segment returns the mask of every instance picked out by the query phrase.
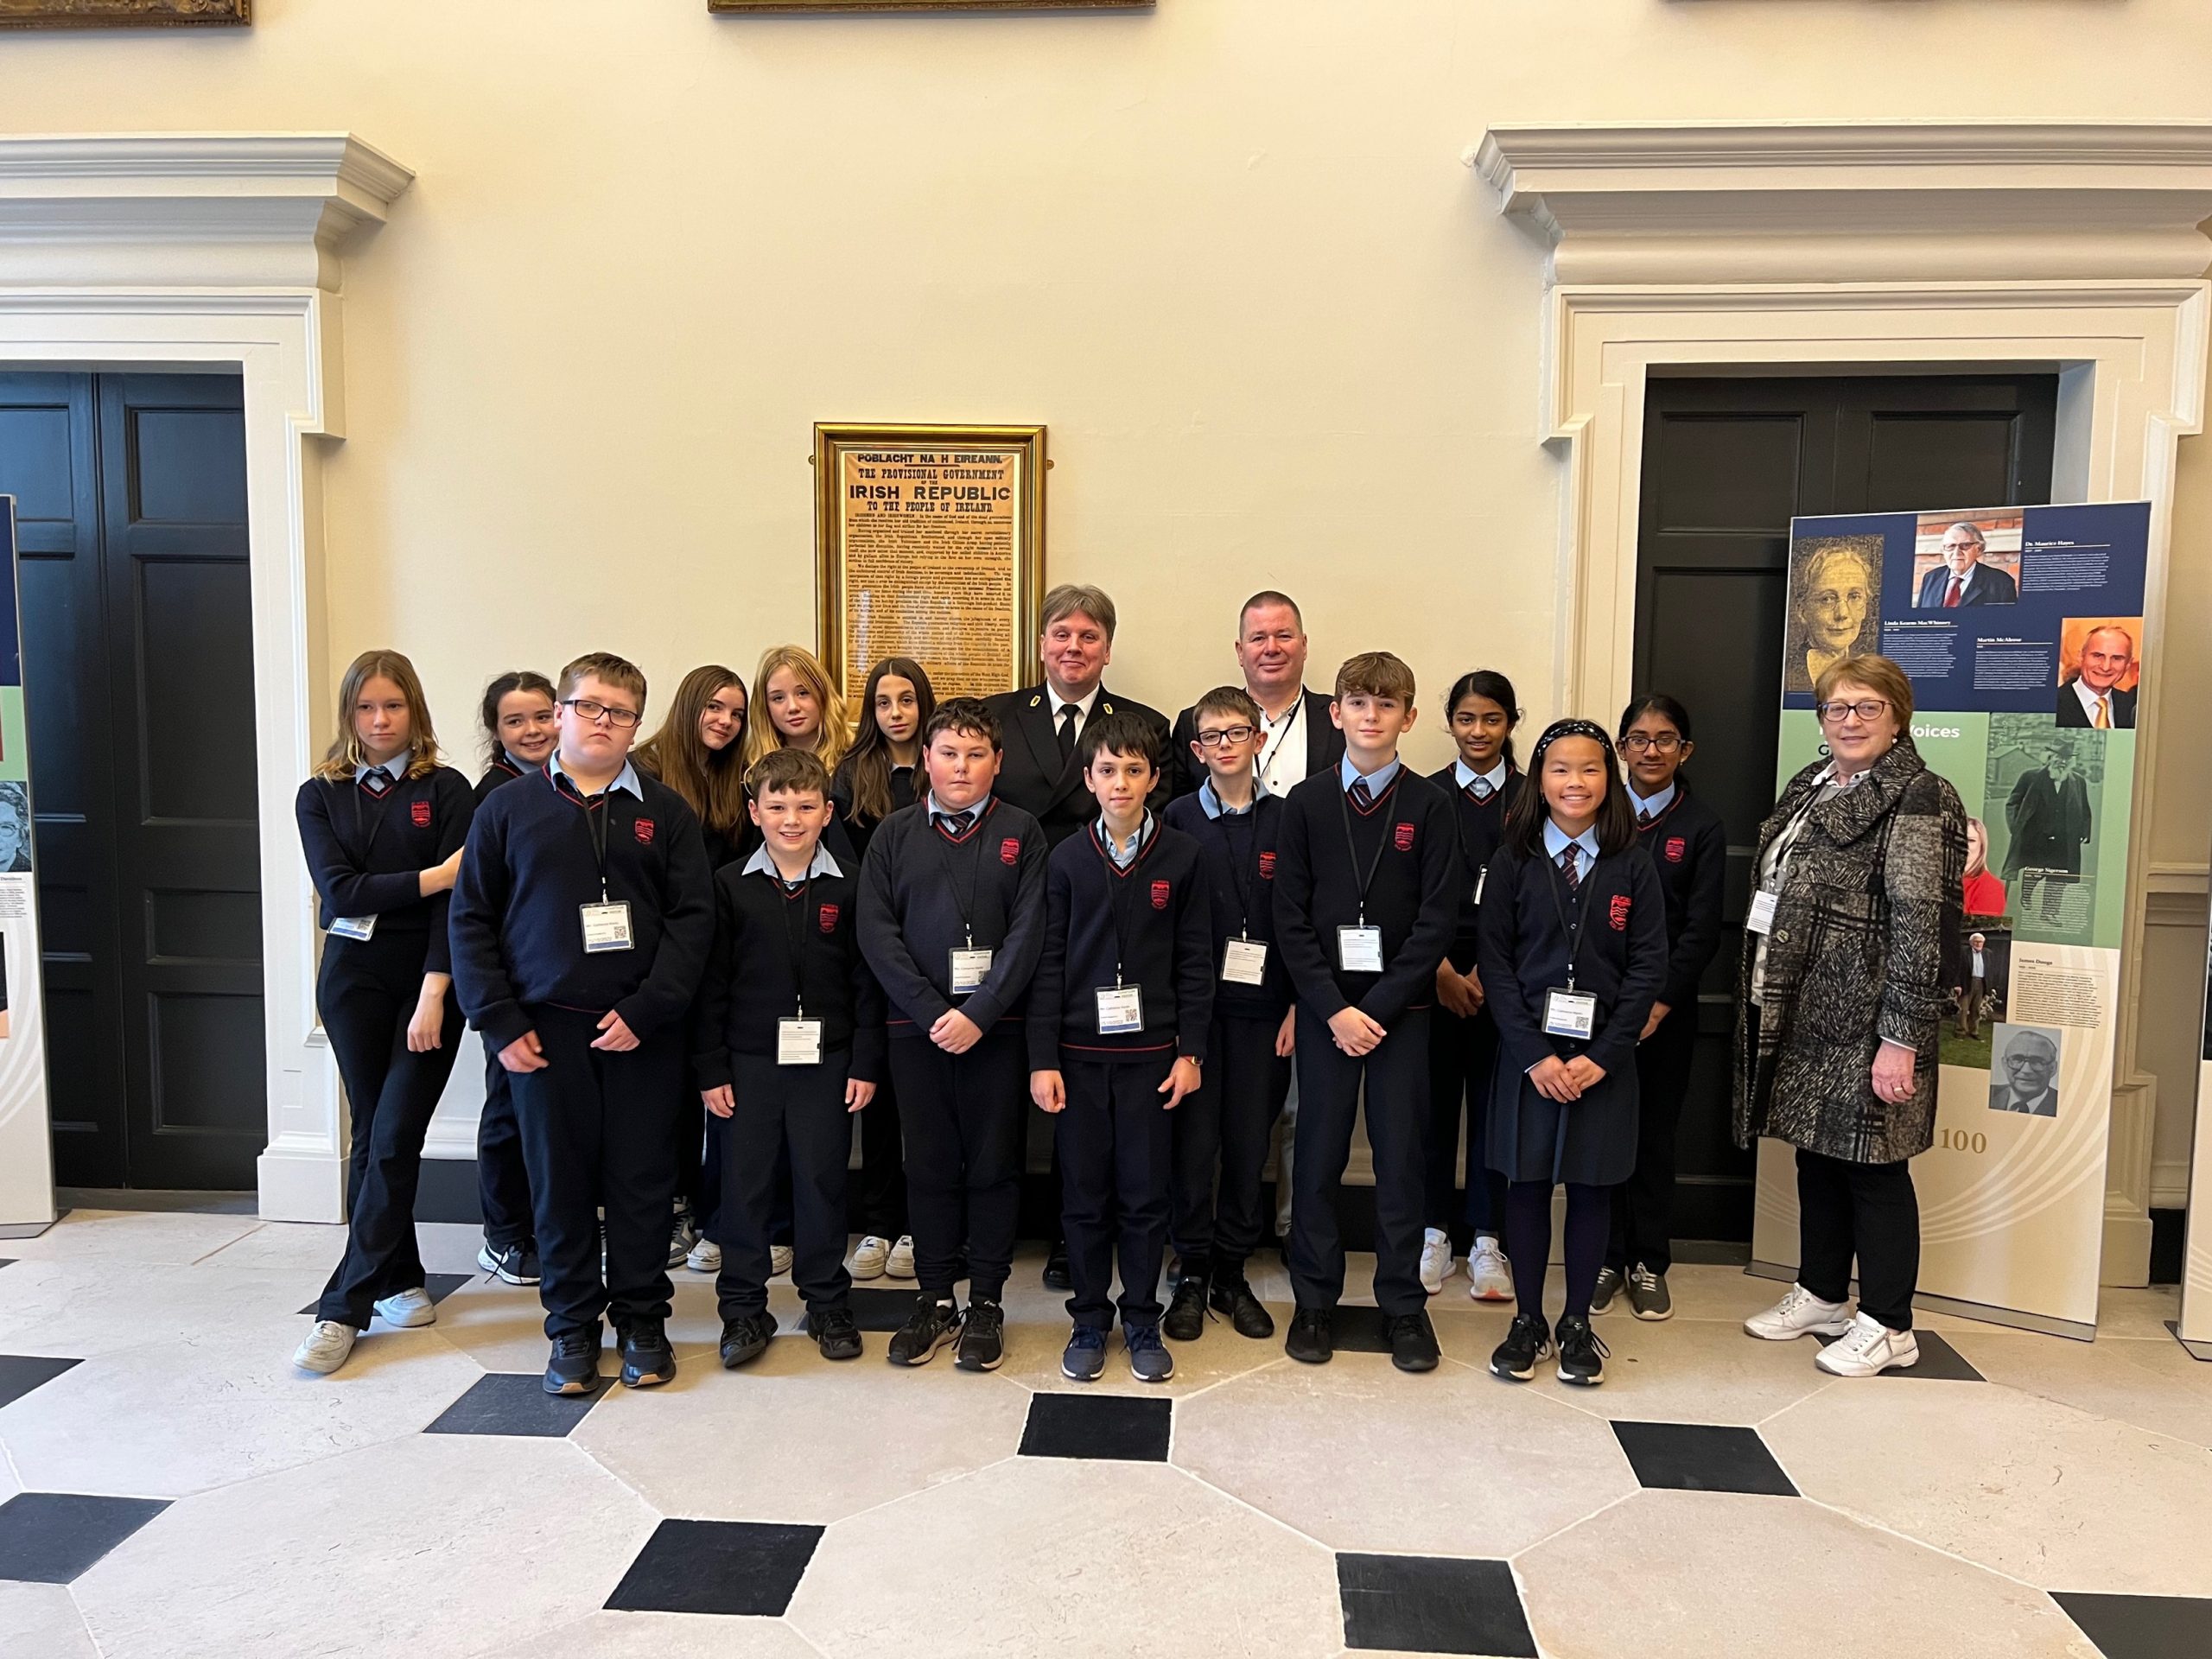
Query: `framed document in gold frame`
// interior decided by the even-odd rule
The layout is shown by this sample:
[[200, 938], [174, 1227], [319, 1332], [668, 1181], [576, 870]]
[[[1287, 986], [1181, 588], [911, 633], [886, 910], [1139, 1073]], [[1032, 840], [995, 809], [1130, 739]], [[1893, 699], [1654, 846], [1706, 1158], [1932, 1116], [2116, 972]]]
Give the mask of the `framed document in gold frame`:
[[123, 29], [194, 26], [246, 26], [251, 22], [251, 0], [0, 0], [0, 29], [79, 28]]
[[1044, 572], [1046, 427], [818, 423], [815, 428], [818, 655], [849, 705], [857, 702], [872, 664], [888, 655], [909, 655], [927, 668], [938, 699], [1014, 690], [1030, 679]]

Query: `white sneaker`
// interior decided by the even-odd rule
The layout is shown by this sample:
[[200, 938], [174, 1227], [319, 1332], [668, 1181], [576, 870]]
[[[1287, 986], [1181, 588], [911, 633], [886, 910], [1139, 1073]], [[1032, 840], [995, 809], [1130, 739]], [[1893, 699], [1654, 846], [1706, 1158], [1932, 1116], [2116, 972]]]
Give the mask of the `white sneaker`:
[[893, 1280], [910, 1281], [916, 1277], [913, 1240], [910, 1235], [901, 1235], [889, 1249], [885, 1272]]
[[721, 1245], [702, 1235], [686, 1254], [685, 1264], [690, 1270], [702, 1273], [716, 1273], [721, 1268], [723, 1254]]
[[854, 1253], [849, 1268], [850, 1276], [856, 1281], [870, 1281], [884, 1276], [892, 1247], [890, 1242], [881, 1237], [871, 1235], [863, 1236]]
[[436, 1310], [425, 1287], [414, 1287], [376, 1301], [373, 1305], [375, 1313], [394, 1328], [410, 1328], [430, 1325], [436, 1320]]
[[1815, 1365], [1834, 1375], [1845, 1377], [1872, 1377], [1889, 1370], [1908, 1368], [1916, 1363], [1919, 1351], [1913, 1332], [1894, 1332], [1861, 1311], [1853, 1317], [1845, 1335], [1816, 1355]]
[[1844, 1302], [1830, 1303], [1817, 1298], [1802, 1286], [1794, 1284], [1782, 1300], [1771, 1308], [1746, 1319], [1743, 1329], [1753, 1337], [1770, 1341], [1790, 1341], [1808, 1334], [1841, 1336], [1852, 1327], [1852, 1318]]
[[1419, 1277], [1424, 1289], [1432, 1295], [1439, 1293], [1452, 1270], [1454, 1258], [1448, 1233], [1433, 1228], [1426, 1229], [1418, 1270]]
[[294, 1353], [292, 1363], [300, 1370], [319, 1375], [328, 1375], [338, 1370], [348, 1357], [359, 1334], [354, 1328], [334, 1321], [318, 1320]]
[[772, 1245], [771, 1249], [771, 1277], [786, 1274], [791, 1271], [794, 1259], [794, 1247], [785, 1245]]
[[1512, 1300], [1515, 1294], [1509, 1261], [1494, 1236], [1478, 1236], [1467, 1261], [1470, 1299], [1480, 1302], [1505, 1302]]

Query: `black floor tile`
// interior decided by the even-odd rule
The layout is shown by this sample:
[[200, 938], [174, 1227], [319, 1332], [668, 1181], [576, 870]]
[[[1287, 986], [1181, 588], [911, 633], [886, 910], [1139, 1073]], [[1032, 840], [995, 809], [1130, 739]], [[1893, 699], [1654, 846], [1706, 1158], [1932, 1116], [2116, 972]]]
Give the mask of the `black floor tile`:
[[[1984, 1382], [1986, 1378], [1948, 1342], [1938, 1334], [1916, 1327], [1914, 1333], [1920, 1357], [1914, 1366], [1880, 1372], [1883, 1378]], [[1816, 1335], [1816, 1340], [1824, 1348], [1839, 1338]]]
[[21, 1493], [0, 1506], [0, 1580], [66, 1584], [73, 1580], [168, 1506], [166, 1500], [43, 1493]]
[[[458, 1288], [471, 1282], [475, 1275], [434, 1273], [426, 1273], [424, 1287], [435, 1306], [441, 1303]], [[297, 1311], [302, 1314], [313, 1316], [321, 1302], [319, 1299]]]
[[898, 1331], [910, 1315], [919, 1292], [910, 1290], [855, 1287], [849, 1294], [849, 1305], [856, 1324], [862, 1332], [889, 1332]]
[[1045, 1393], [1033, 1397], [1019, 1452], [1025, 1456], [1114, 1460], [1165, 1461], [1168, 1454], [1172, 1408], [1171, 1401], [1106, 1395]]
[[670, 1519], [662, 1521], [604, 1605], [610, 1610], [772, 1617], [783, 1616], [825, 1529], [820, 1526]]
[[2177, 1656], [2212, 1653], [2212, 1599], [2190, 1598], [2054, 1592], [2053, 1599], [2107, 1659], [2177, 1659]]
[[1392, 1350], [1386, 1335], [1386, 1317], [1378, 1307], [1358, 1305], [1339, 1305], [1334, 1311], [1332, 1334], [1333, 1347], [1340, 1351], [1388, 1354]]
[[0, 1408], [8, 1405], [82, 1363], [79, 1358], [0, 1355]]
[[1499, 1659], [1535, 1659], [1537, 1653], [1509, 1565], [1502, 1560], [1339, 1554], [1337, 1560], [1345, 1646], [1349, 1649], [1491, 1656]]
[[546, 1394], [538, 1375], [494, 1374], [483, 1376], [425, 1429], [433, 1433], [559, 1437], [569, 1433], [612, 1385], [612, 1378], [601, 1376], [597, 1387], [589, 1394], [556, 1396]]
[[1643, 1488], [1796, 1497], [1796, 1490], [1753, 1428], [1629, 1421], [1615, 1421], [1612, 1428]]

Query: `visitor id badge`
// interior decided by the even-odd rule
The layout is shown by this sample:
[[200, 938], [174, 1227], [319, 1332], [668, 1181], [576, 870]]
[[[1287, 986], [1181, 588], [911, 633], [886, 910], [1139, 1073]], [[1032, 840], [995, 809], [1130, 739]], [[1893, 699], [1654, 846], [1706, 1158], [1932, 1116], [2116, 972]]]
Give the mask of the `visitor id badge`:
[[969, 993], [980, 988], [991, 971], [994, 957], [993, 949], [985, 947], [952, 948], [950, 953], [950, 987], [954, 995]]
[[823, 1022], [818, 1020], [791, 1017], [779, 1019], [777, 1060], [778, 1065], [814, 1065], [821, 1063]]
[[1774, 922], [1778, 897], [1777, 893], [1770, 890], [1758, 890], [1752, 896], [1745, 925], [1748, 931], [1757, 935], [1765, 935], [1770, 932]]
[[1119, 986], [1111, 988], [1096, 988], [1097, 1030], [1101, 1035], [1128, 1034], [1143, 1032], [1144, 1025], [1141, 988], [1135, 986]]
[[1268, 949], [1267, 942], [1236, 938], [1226, 941], [1220, 977], [1224, 982], [1255, 987], [1264, 985]]
[[1592, 1035], [1597, 1009], [1595, 995], [1563, 988], [1554, 988], [1547, 991], [1543, 1029], [1548, 1035], [1586, 1040]]
[[372, 938], [378, 918], [372, 915], [365, 917], [341, 917], [334, 918], [327, 931], [333, 936], [365, 943]]
[[1340, 967], [1342, 971], [1378, 973], [1383, 971], [1382, 935], [1380, 927], [1363, 926], [1341, 926], [1337, 930]]
[[1477, 881], [1474, 887], [1472, 902], [1478, 906], [1482, 903], [1487, 874], [1486, 865], [1478, 870]]
[[587, 955], [626, 950], [634, 947], [629, 901], [604, 901], [580, 906], [583, 947]]

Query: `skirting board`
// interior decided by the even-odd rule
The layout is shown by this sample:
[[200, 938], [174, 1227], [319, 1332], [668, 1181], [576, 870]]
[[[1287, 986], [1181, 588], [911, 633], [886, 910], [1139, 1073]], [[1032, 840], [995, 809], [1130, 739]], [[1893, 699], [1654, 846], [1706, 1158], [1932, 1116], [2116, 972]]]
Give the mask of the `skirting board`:
[[[1920, 1292], [1915, 1294], [1914, 1302], [1917, 1308], [1982, 1322], [2086, 1342], [2095, 1341], [2095, 1325], [1980, 1304]], [[1795, 1282], [1796, 1268], [1755, 1260], [1745, 1266], [1746, 1274], [1782, 1282]]]
[[2196, 1341], [2183, 1338], [2179, 1332], [2177, 1321], [2164, 1321], [2165, 1327], [2174, 1337], [2179, 1345], [2195, 1359], [2212, 1363], [2212, 1343]]

